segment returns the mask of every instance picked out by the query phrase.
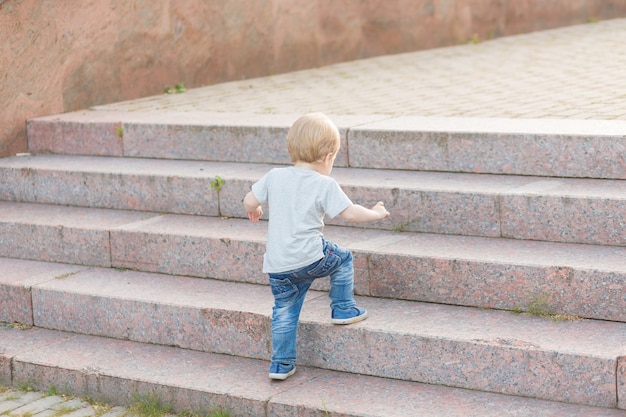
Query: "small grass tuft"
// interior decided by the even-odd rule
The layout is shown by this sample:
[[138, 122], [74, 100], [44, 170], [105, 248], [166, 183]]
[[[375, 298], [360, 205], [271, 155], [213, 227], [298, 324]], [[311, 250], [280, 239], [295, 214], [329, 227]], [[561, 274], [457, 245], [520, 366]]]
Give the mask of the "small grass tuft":
[[45, 395], [50, 396], [54, 396], [58, 395], [58, 393], [56, 388], [53, 384], [49, 389], [45, 394]]
[[79, 272], [72, 272], [64, 274], [55, 277], [54, 279], [59, 279], [57, 280], [65, 279], [69, 277], [77, 274]]
[[12, 322], [14, 323], [7, 323], [3, 324], [3, 327], [10, 328], [18, 330], [27, 330], [32, 328], [34, 326], [26, 324], [17, 322]]
[[409, 222], [405, 222], [403, 223], [399, 223], [394, 225], [393, 227], [393, 231], [398, 232], [402, 232], [406, 231], [406, 230], [410, 224]]
[[18, 383], [17, 387], [20, 391], [25, 392], [31, 392], [35, 391], [31, 384], [29, 383]]
[[180, 82], [175, 85], [175, 87], [166, 86], [163, 91], [167, 94], [178, 94], [186, 92], [187, 90], [184, 84], [185, 83]]
[[162, 417], [168, 414], [172, 414], [173, 410], [171, 406], [163, 403], [159, 397], [155, 395], [150, 395], [142, 397], [135, 397], [135, 403], [128, 408], [133, 413], [138, 415], [141, 417]]
[[61, 417], [65, 415], [69, 414], [77, 410], [76, 409], [76, 408], [66, 406], [62, 406], [57, 410], [52, 415], [51, 417]]
[[470, 44], [478, 44], [482, 41], [481, 40], [479, 35], [475, 33], [470, 38], [468, 42]]
[[516, 308], [512, 310], [515, 313], [522, 314], [524, 313], [545, 318], [549, 318], [556, 322], [561, 321], [571, 321], [582, 320], [582, 318], [574, 315], [567, 315], [554, 312], [554, 310], [551, 306], [550, 297], [548, 294], [534, 296], [526, 309], [522, 308]]
[[[218, 409], [214, 409], [207, 417], [230, 417], [230, 413], [220, 408], [216, 408]], [[196, 417], [198, 416], [193, 416]]]

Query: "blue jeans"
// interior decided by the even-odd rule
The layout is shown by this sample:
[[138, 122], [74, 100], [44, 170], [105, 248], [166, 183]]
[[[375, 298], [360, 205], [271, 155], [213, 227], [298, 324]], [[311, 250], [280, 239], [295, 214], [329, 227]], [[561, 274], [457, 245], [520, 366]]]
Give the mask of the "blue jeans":
[[280, 273], [270, 273], [269, 278], [271, 289], [275, 300], [272, 318], [272, 356], [270, 360], [274, 363], [295, 364], [296, 358], [296, 343], [299, 317], [306, 294], [314, 280], [330, 276], [330, 290], [329, 295], [331, 308], [347, 309], [356, 305], [354, 298], [354, 277], [353, 258], [350, 251], [331, 242], [323, 239], [323, 247], [324, 257], [310, 265], [297, 270]]

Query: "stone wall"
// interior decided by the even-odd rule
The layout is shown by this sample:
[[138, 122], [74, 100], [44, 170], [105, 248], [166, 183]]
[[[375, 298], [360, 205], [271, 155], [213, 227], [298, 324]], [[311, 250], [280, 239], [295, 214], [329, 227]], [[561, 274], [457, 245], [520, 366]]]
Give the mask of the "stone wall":
[[184, 0], [0, 0], [0, 157], [27, 151], [25, 120], [33, 117], [71, 111], [95, 105], [162, 93], [164, 88], [182, 82], [189, 88], [236, 79], [256, 77], [384, 54], [390, 54], [462, 43], [474, 38], [484, 39], [587, 22], [591, 19], [604, 19], [626, 16], [626, 2], [622, 0]]

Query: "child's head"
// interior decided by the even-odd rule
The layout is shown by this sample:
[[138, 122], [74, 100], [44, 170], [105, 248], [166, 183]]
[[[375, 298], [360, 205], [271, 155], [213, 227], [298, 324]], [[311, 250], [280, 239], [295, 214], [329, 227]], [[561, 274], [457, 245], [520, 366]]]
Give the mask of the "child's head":
[[312, 163], [321, 161], [329, 154], [335, 154], [339, 151], [340, 143], [340, 137], [338, 129], [328, 117], [321, 113], [310, 113], [301, 117], [293, 124], [288, 133], [287, 138], [287, 146], [292, 162], [303, 162]]

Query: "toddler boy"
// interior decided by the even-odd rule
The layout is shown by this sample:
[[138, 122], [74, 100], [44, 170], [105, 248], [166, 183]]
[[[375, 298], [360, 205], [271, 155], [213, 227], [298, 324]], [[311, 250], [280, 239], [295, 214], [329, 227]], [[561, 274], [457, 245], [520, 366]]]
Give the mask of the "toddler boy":
[[244, 198], [244, 205], [251, 221], [257, 223], [263, 214], [261, 203], [267, 203], [269, 208], [268, 234], [263, 264], [263, 272], [268, 274], [274, 301], [272, 320], [272, 353], [269, 378], [283, 380], [295, 373], [297, 328], [300, 313], [306, 293], [315, 279], [330, 276], [331, 322], [335, 324], [348, 324], [364, 320], [367, 316], [366, 310], [357, 306], [354, 297], [354, 276], [352, 252], [325, 239], [323, 235], [324, 214], [332, 218], [338, 215], [347, 221], [360, 222], [380, 220], [390, 216], [381, 201], [371, 209], [353, 203], [330, 175], [340, 144], [339, 131], [330, 119], [320, 113], [311, 113], [300, 117], [291, 127], [287, 136], [287, 146], [293, 166], [272, 169], [255, 184]]

